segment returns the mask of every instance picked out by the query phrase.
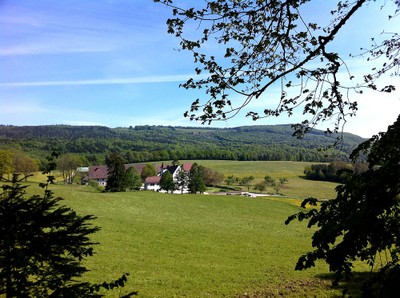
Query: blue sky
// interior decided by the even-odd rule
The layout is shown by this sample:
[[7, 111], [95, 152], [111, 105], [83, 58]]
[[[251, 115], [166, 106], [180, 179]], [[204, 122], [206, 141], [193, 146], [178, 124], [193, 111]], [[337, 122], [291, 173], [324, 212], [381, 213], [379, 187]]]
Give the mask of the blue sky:
[[[150, 125], [197, 126], [201, 125], [182, 116], [199, 94], [177, 87], [180, 83], [193, 76], [193, 59], [188, 53], [177, 51], [179, 41], [171, 35], [167, 35], [165, 21], [170, 15], [169, 9], [150, 0], [70, 0], [58, 1], [0, 0], [0, 124], [13, 125], [34, 125], [53, 124], [123, 126]], [[360, 109], [357, 117], [349, 119], [344, 130], [367, 137], [383, 130], [395, 121], [400, 110], [400, 93], [397, 91], [389, 95], [370, 92], [358, 98]], [[400, 28], [399, 17], [387, 23], [387, 12], [381, 12], [379, 4], [373, 3], [359, 12], [356, 18], [349, 23], [335, 45], [341, 52], [348, 53], [369, 44], [369, 37], [379, 35], [383, 29], [390, 32], [394, 28]], [[215, 122], [210, 126], [217, 127], [291, 123], [302, 120], [301, 110], [292, 118], [268, 118], [255, 122], [244, 117], [245, 111], [227, 122]], [[334, 1], [314, 0], [305, 13], [311, 19], [322, 21], [327, 19], [321, 12]], [[366, 67], [371, 68], [363, 59], [348, 60], [353, 72], [362, 74]], [[262, 99], [248, 107], [261, 111], [266, 102]], [[391, 84], [400, 83], [399, 78], [386, 78]], [[393, 13], [390, 0], [385, 9]], [[265, 96], [274, 95], [274, 90]]]

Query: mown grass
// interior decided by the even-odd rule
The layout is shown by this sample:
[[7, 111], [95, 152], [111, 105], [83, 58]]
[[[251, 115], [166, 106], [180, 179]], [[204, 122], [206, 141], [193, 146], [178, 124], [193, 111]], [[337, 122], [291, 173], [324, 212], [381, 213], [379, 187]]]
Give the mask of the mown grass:
[[328, 272], [324, 265], [306, 272], [294, 272], [294, 266], [298, 257], [309, 249], [310, 233], [302, 224], [296, 223], [286, 226], [284, 222], [288, 215], [298, 211], [297, 207], [289, 203], [262, 198], [250, 198], [229, 196], [195, 195], [175, 195], [146, 192], [121, 193], [109, 194], [90, 192], [88, 187], [54, 186], [54, 190], [57, 194], [66, 198], [65, 203], [83, 214], [93, 214], [97, 216], [96, 224], [103, 228], [93, 238], [102, 244], [96, 247], [97, 254], [86, 262], [88, 267], [93, 269], [87, 278], [95, 282], [117, 279], [118, 275], [128, 271], [131, 275], [126, 291], [137, 290], [142, 297], [234, 297], [244, 293], [253, 294], [266, 292], [277, 294], [286, 291], [286, 296], [307, 296], [311, 293], [320, 297], [333, 295], [337, 292], [329, 287], [329, 282], [319, 279], [316, 275]]
[[[309, 250], [312, 232], [306, 228], [304, 223], [294, 222], [287, 226], [283, 223], [288, 216], [299, 211], [299, 197], [322, 195], [328, 188], [333, 193], [333, 184], [325, 183], [308, 184], [307, 180], [300, 178], [305, 163], [200, 161], [200, 164], [214, 168], [226, 174], [239, 175], [252, 175], [261, 179], [266, 175], [288, 178], [289, 182], [283, 191], [303, 194], [290, 197], [263, 197], [253, 198], [234, 196], [200, 195], [174, 195], [143, 191], [126, 193], [99, 193], [89, 186], [67, 185], [51, 185], [55, 195], [65, 198], [65, 203], [81, 214], [92, 214], [98, 217], [94, 223], [102, 228], [92, 239], [100, 243], [96, 248], [96, 255], [88, 259], [86, 264], [92, 271], [85, 277], [92, 282], [117, 279], [124, 272], [130, 273], [129, 281], [122, 293], [127, 293], [133, 290], [139, 291], [140, 297], [324, 297], [341, 297], [341, 289], [330, 288], [330, 280], [325, 278], [328, 268], [323, 264], [303, 272], [294, 271], [294, 266], [299, 256]], [[36, 183], [30, 183], [29, 194], [40, 191]], [[121, 293], [113, 290], [108, 296], [117, 298]]]
[[[335, 197], [335, 192], [334, 190], [337, 185], [336, 183], [306, 180], [303, 174], [305, 167], [316, 163], [308, 162], [274, 161], [227, 161], [201, 160], [196, 162], [204, 166], [209, 167], [223, 173], [226, 177], [230, 175], [241, 178], [251, 175], [255, 178], [252, 184], [254, 185], [258, 182], [263, 180], [266, 175], [268, 175], [277, 180], [281, 178], [285, 178], [288, 179], [288, 183], [281, 188], [280, 193], [288, 197], [304, 199], [311, 196], [323, 199], [330, 199]], [[272, 191], [271, 187], [264, 192]]]

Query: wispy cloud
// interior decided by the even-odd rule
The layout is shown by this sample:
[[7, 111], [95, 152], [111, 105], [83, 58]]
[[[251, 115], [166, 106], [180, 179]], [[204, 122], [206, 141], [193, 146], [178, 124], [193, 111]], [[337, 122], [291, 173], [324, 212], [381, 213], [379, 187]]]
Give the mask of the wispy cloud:
[[75, 80], [53, 81], [24, 82], [16, 82], [0, 83], [0, 87], [3, 88], [31, 87], [61, 86], [93, 85], [116, 85], [131, 84], [152, 83], [175, 82], [182, 82], [193, 76], [189, 74], [185, 74], [181, 75], [171, 75], [151, 76], [143, 77], [121, 78], [100, 79], [88, 80]]
[[2, 101], [4, 100], [0, 101], [2, 108], [0, 111], [0, 115], [3, 116], [15, 114], [28, 114], [30, 113], [32, 114], [45, 113], [49, 111], [37, 101], [35, 100], [27, 100], [18, 102], [14, 101]]
[[[65, 7], [59, 3], [45, 7], [47, 4], [39, 3], [31, 6], [30, 5], [8, 4], [5, 8], [5, 17], [0, 20], [0, 37], [6, 41], [0, 46], [0, 56], [13, 56], [47, 54], [75, 53], [88, 52], [97, 52], [112, 51], [118, 49], [125, 41], [115, 33], [126, 33], [125, 28], [119, 24], [116, 16], [104, 14], [97, 15], [90, 10], [96, 7], [86, 6], [83, 3], [83, 7], [71, 5]], [[105, 9], [110, 6], [105, 5], [99, 5], [100, 8]]]
[[115, 46], [107, 45], [101, 45], [97, 44], [96, 46], [77, 42], [76, 40], [72, 41], [68, 44], [60, 38], [59, 40], [48, 41], [41, 43], [28, 43], [6, 47], [7, 48], [0, 49], [0, 56], [11, 56], [34, 55], [56, 54], [71, 53], [104, 52], [114, 50]]

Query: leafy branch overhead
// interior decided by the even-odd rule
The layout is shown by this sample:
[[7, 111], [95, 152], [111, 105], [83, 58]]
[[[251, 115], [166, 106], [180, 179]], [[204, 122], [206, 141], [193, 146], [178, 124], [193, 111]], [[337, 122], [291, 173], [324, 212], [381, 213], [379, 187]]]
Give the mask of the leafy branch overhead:
[[[303, 8], [312, 0], [272, 0], [260, 1], [254, 0], [232, 1], [228, 0], [208, 1], [195, 1], [197, 7], [178, 7], [173, 0], [154, 0], [172, 8], [173, 17], [167, 20], [168, 32], [179, 38], [181, 49], [189, 51], [193, 54], [197, 78], [191, 78], [180, 86], [189, 89], [204, 89], [207, 96], [206, 100], [195, 99], [185, 116], [203, 123], [232, 118], [252, 101], [265, 100], [265, 108], [262, 113], [251, 111], [246, 114], [254, 120], [269, 116], [278, 116], [285, 112], [290, 116], [298, 107], [309, 117], [296, 127], [298, 136], [308, 131], [318, 123], [327, 120], [334, 120], [334, 131], [338, 131], [348, 116], [353, 116], [357, 111], [357, 102], [349, 99], [348, 94], [350, 90], [361, 93], [363, 88], [370, 88], [384, 92], [392, 92], [395, 87], [391, 85], [378, 88], [375, 81], [383, 74], [391, 71], [398, 75], [399, 61], [399, 35], [395, 33], [389, 38], [381, 43], [375, 43], [362, 54], [368, 54], [372, 60], [383, 56], [385, 61], [380, 69], [373, 69], [358, 82], [346, 87], [340, 80], [338, 74], [347, 74], [346, 83], [353, 79], [343, 57], [330, 46], [341, 30], [345, 30], [346, 24], [362, 7], [367, 5], [372, 0], [339, 1], [334, 10], [330, 11], [331, 19], [326, 26], [306, 21]], [[274, 108], [270, 108], [270, 96], [265, 93], [278, 86], [281, 89]], [[211, 55], [206, 51], [207, 45], [216, 44], [223, 52], [216, 51]], [[234, 104], [231, 97], [232, 93], [242, 95], [243, 101]], [[391, 18], [399, 13], [399, 2], [395, 1], [397, 8]]]

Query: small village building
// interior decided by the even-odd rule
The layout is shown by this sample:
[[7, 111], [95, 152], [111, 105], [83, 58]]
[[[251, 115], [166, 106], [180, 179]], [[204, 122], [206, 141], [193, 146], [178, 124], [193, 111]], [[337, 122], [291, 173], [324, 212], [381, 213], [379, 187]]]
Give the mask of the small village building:
[[83, 183], [88, 185], [89, 181], [93, 181], [97, 182], [99, 186], [106, 186], [108, 175], [108, 170], [107, 166], [90, 166], [89, 169], [88, 173], [83, 179]]
[[147, 190], [159, 191], [160, 189], [160, 184], [161, 176], [150, 176], [152, 177], [147, 177], [144, 182], [144, 189]]
[[[176, 181], [180, 171], [182, 170], [188, 173], [192, 167], [192, 163], [185, 163], [181, 165], [170, 165], [164, 166], [164, 164], [159, 165], [155, 164], [157, 176], [147, 177], [144, 182], [142, 189], [156, 191], [160, 191], [160, 183], [161, 177], [167, 170], [171, 173], [174, 181]], [[108, 177], [108, 170], [107, 166], [89, 166], [87, 175], [82, 179], [82, 183], [87, 184], [91, 181], [97, 182], [99, 186], [106, 186]], [[140, 174], [145, 164], [126, 164], [125, 167], [126, 170], [131, 167], [135, 167], [138, 173]], [[187, 192], [187, 188], [182, 191]], [[182, 192], [180, 190], [176, 192]]]
[[[146, 190], [150, 190], [161, 191], [160, 183], [161, 177], [166, 171], [169, 171], [172, 175], [174, 181], [176, 182], [178, 178], [179, 172], [182, 170], [188, 173], [193, 165], [190, 163], [185, 163], [181, 166], [177, 165], [172, 165], [164, 166], [164, 164], [162, 164], [159, 171], [157, 176], [150, 177], [146, 178], [145, 182], [144, 183], [144, 189]], [[181, 190], [177, 190], [176, 193], [180, 193], [183, 191]], [[182, 190], [184, 191], [182, 192], [187, 192], [187, 188]]]

